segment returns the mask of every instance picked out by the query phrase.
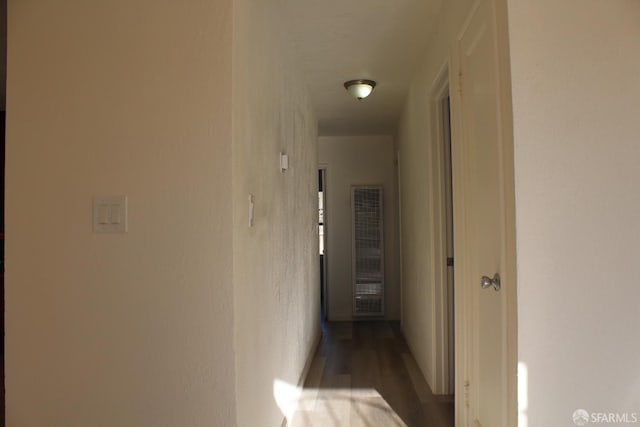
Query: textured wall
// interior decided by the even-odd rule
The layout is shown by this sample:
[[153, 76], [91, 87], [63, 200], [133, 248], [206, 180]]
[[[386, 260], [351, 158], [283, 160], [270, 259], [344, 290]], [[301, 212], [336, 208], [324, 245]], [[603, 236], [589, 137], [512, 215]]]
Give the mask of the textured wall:
[[392, 136], [348, 136], [344, 137], [319, 137], [319, 163], [326, 167], [327, 226], [328, 286], [328, 316], [330, 320], [349, 320], [353, 319], [352, 230], [351, 185], [382, 185], [383, 189], [385, 296], [385, 318], [390, 319], [400, 319], [400, 290], [398, 264], [397, 207], [396, 191], [397, 187], [394, 162], [393, 141]]
[[524, 393], [520, 395], [523, 419], [531, 426], [551, 425], [571, 426], [573, 411], [579, 408], [592, 412], [640, 413], [640, 379], [637, 356], [640, 352], [638, 303], [640, 268], [638, 257], [640, 199], [637, 184], [640, 180], [639, 158], [640, 112], [640, 55], [640, 3], [632, 0], [605, 2], [594, 0], [575, 0], [560, 2], [546, 0], [535, 2], [509, 1], [513, 93], [517, 208], [519, 361], [528, 372], [528, 382], [521, 381]]
[[[292, 48], [283, 29], [282, 13], [271, 3], [255, 0], [236, 0], [234, 6], [233, 184], [235, 316], [236, 320], [235, 339], [237, 367], [237, 417], [239, 426], [280, 426], [283, 416], [275, 401], [274, 384], [279, 380], [296, 386], [312, 348], [319, 337], [319, 268], [317, 218], [318, 212], [317, 150], [316, 121], [312, 113], [306, 90], [292, 58]], [[289, 170], [281, 174], [279, 166], [279, 152], [285, 152], [289, 157]], [[254, 195], [254, 226], [249, 228], [249, 194]]]
[[[232, 331], [231, 183], [231, 1], [174, 3], [139, 0], [117, 0], [105, 3], [71, 0], [60, 2], [10, 1], [9, 9], [6, 232], [6, 377], [8, 426], [190, 426], [235, 425], [234, 362]], [[97, 235], [92, 233], [92, 196], [122, 194], [129, 196], [129, 234]]]

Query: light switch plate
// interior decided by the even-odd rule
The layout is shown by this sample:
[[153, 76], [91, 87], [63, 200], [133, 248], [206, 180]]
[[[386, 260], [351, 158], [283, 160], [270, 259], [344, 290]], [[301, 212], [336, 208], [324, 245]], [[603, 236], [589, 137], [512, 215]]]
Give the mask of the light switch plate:
[[127, 196], [111, 196], [109, 197], [95, 197], [93, 200], [93, 233], [125, 233], [128, 231], [127, 222]]

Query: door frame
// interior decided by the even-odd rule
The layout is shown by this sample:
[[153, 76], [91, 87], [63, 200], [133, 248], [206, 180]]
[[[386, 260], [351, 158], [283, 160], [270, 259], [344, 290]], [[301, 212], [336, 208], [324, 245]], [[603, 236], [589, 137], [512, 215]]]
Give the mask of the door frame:
[[450, 96], [449, 62], [445, 62], [441, 67], [431, 87], [430, 95], [432, 132], [433, 132], [432, 162], [433, 196], [434, 202], [432, 251], [433, 255], [434, 285], [433, 299], [434, 303], [434, 326], [435, 332], [432, 359], [436, 365], [433, 371], [435, 375], [433, 387], [434, 394], [454, 395], [455, 387], [450, 387], [450, 356], [449, 312], [454, 308], [448, 298], [447, 264], [446, 206], [447, 196], [445, 192], [445, 170], [444, 166], [445, 156], [443, 144], [446, 132], [450, 132], [449, 138], [451, 139], [451, 131], [444, 128], [444, 115], [442, 109], [442, 103], [445, 97]]
[[462, 91], [461, 40], [474, 15], [483, 2], [489, 2], [492, 9], [496, 41], [498, 82], [499, 126], [501, 153], [500, 165], [502, 177], [500, 193], [503, 203], [504, 232], [501, 238], [504, 246], [502, 279], [503, 287], [502, 291], [506, 293], [506, 309], [504, 315], [504, 335], [506, 339], [507, 378], [504, 395], [495, 398], [505, 399], [507, 411], [505, 418], [507, 426], [517, 426], [518, 418], [517, 395], [517, 299], [515, 229], [515, 198], [513, 140], [513, 118], [511, 95], [507, 10], [506, 0], [476, 0], [465, 22], [451, 47], [449, 72], [451, 104], [451, 124], [454, 212], [454, 275], [456, 279], [455, 300], [455, 356], [456, 381], [455, 412], [456, 426], [473, 426], [475, 421], [469, 418], [468, 406], [474, 392], [472, 382], [475, 366], [472, 354], [474, 338], [472, 334], [474, 306], [472, 286], [480, 286], [479, 278], [471, 277], [473, 255], [466, 249], [474, 246], [470, 218], [474, 215], [466, 201], [470, 199], [469, 190], [466, 184], [471, 163], [470, 154], [465, 148], [465, 132], [461, 105], [464, 99]]

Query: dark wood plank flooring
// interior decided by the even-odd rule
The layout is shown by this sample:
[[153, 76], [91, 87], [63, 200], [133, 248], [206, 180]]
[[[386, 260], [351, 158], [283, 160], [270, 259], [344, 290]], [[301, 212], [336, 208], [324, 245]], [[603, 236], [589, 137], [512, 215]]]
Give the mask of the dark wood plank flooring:
[[375, 321], [330, 322], [323, 325], [323, 337], [312, 363], [295, 411], [288, 421], [288, 426], [363, 427], [405, 426], [410, 427], [454, 427], [453, 399], [434, 396], [422, 375], [401, 333], [399, 322]]

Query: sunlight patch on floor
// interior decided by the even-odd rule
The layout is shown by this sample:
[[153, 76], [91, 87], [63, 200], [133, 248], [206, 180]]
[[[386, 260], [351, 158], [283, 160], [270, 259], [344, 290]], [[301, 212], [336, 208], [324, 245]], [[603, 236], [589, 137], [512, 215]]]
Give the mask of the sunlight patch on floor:
[[302, 388], [278, 379], [275, 379], [273, 388], [275, 400], [287, 420], [287, 427], [317, 426], [330, 427], [376, 427], [380, 426], [399, 427], [406, 427], [406, 425], [380, 394], [377, 390], [370, 388], [360, 389], [338, 388]]
[[518, 426], [524, 427], [528, 427], [528, 418], [527, 414], [528, 406], [528, 372], [527, 365], [523, 362], [519, 362], [518, 365]]

